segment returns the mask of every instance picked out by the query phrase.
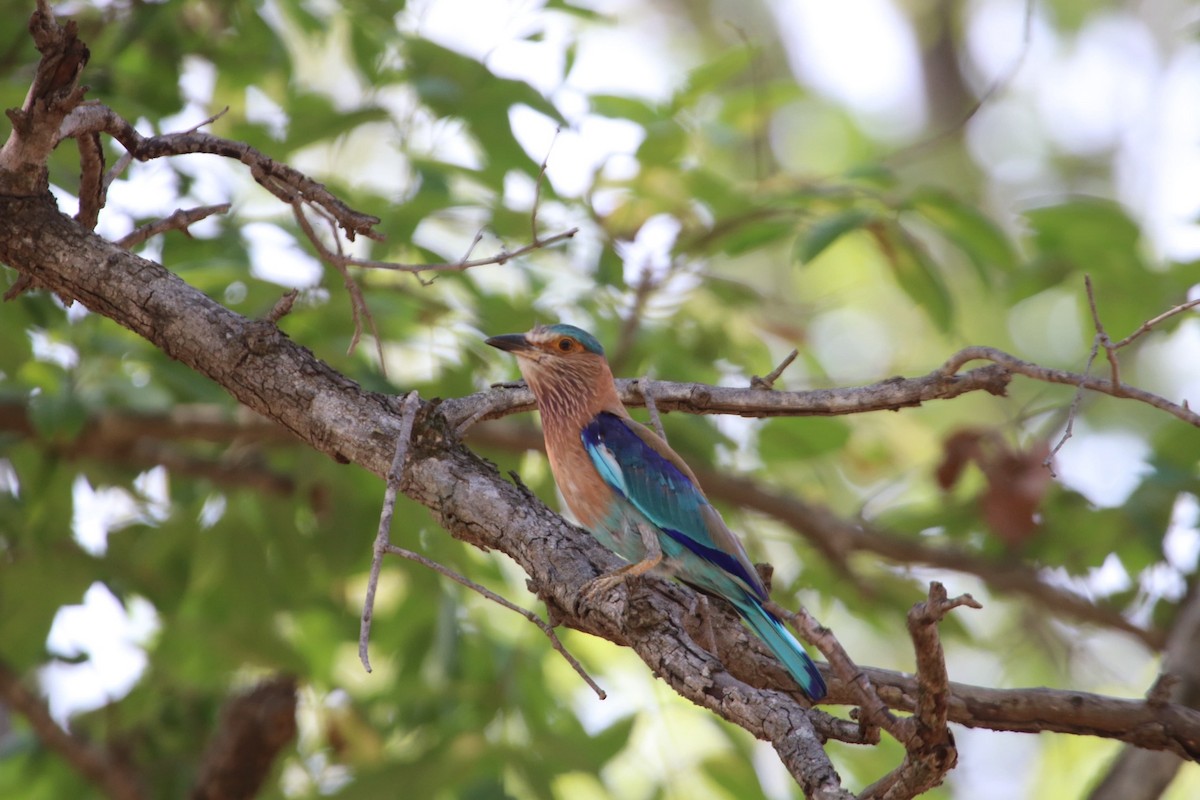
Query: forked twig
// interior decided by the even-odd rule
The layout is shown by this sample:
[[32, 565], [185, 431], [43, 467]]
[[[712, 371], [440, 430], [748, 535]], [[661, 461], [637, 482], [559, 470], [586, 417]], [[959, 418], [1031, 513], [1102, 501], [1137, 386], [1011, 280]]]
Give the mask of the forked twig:
[[782, 374], [794, 361], [799, 355], [798, 350], [793, 349], [772, 371], [765, 376], [760, 377], [756, 375], [751, 377], [750, 386], [753, 388], [763, 390], [769, 390], [774, 388], [774, 384]]
[[864, 727], [882, 728], [902, 743], [907, 743], [914, 733], [914, 724], [911, 719], [897, 718], [887, 707], [875, 690], [866, 674], [856, 665], [831, 630], [822, 625], [802, 607], [794, 613], [772, 601], [766, 604], [766, 609], [780, 619], [788, 619], [804, 639], [819, 649], [826, 658], [834, 674], [856, 698], [861, 710], [859, 721]]
[[537, 220], [538, 211], [540, 204], [542, 186], [548, 166], [548, 162], [555, 143], [561, 131], [561, 127], [556, 127], [554, 135], [539, 168], [538, 174], [535, 183], [535, 194], [531, 214], [531, 242], [535, 244], [540, 243]]
[[[1102, 347], [1110, 366], [1109, 394], [1115, 397], [1133, 397], [1141, 400], [1140, 391], [1124, 385], [1120, 378], [1120, 366], [1117, 352], [1151, 330], [1157, 325], [1171, 317], [1200, 306], [1200, 299], [1180, 304], [1144, 322], [1131, 334], [1118, 342], [1114, 343], [1105, 328], [1100, 316], [1090, 275], [1084, 274], [1086, 294], [1095, 332], [1092, 345], [1082, 378], [1079, 382], [1070, 407], [1062, 436], [1049, 453], [1043, 463], [1053, 477], [1052, 459], [1073, 435], [1073, 427], [1085, 388], [1096, 388], [1087, 386], [1087, 377]], [[1180, 409], [1184, 412], [1188, 411], [1186, 400]]]
[[190, 225], [213, 215], [227, 213], [231, 207], [230, 202], [221, 204], [204, 206], [188, 209], [178, 209], [167, 217], [139, 227], [117, 241], [117, 245], [127, 249], [131, 249], [143, 243], [152, 237], [170, 230], [179, 230], [190, 236], [188, 229]]
[[420, 399], [417, 391], [411, 391], [403, 400], [394, 456], [390, 469], [373, 550], [373, 556], [360, 624], [359, 649], [360, 660], [367, 672], [371, 672], [368, 650], [375, 600], [384, 556], [389, 553], [411, 560], [439, 573], [530, 620], [549, 638], [552, 647], [561, 654], [601, 700], [606, 699], [606, 694], [562, 644], [553, 627], [534, 614], [446, 567], [420, 554], [391, 544], [390, 531], [395, 505], [410, 444], [416, 413], [420, 406]]
[[937, 626], [947, 613], [958, 607], [982, 608], [969, 593], [950, 599], [942, 583], [934, 581], [930, 585], [927, 600], [915, 604], [908, 613], [907, 626], [914, 645], [917, 668], [917, 695], [914, 717], [914, 736], [905, 743], [906, 756], [898, 767], [861, 793], [862, 800], [906, 800], [921, 794], [942, 783], [944, 777], [957, 763], [957, 751], [953, 736], [947, 727], [951, 688]]
[[606, 699], [606, 694], [590, 676], [576, 658], [566, 650], [551, 625], [540, 618], [533, 612], [517, 605], [477, 583], [439, 563], [412, 551], [387, 543], [384, 548], [385, 552], [397, 555], [425, 566], [502, 606], [523, 616], [538, 627], [549, 639], [552, 647], [563, 656], [580, 677], [589, 685], [601, 700]]
[[360, 624], [359, 649], [360, 660], [368, 673], [372, 671], [369, 661], [368, 646], [375, 599], [383, 558], [390, 544], [390, 530], [395, 504], [401, 481], [405, 461], [407, 457], [415, 416], [420, 404], [419, 394], [415, 390], [408, 393], [402, 404], [402, 413], [397, 434], [395, 453], [389, 473], [381, 514], [373, 549], [373, 556]]

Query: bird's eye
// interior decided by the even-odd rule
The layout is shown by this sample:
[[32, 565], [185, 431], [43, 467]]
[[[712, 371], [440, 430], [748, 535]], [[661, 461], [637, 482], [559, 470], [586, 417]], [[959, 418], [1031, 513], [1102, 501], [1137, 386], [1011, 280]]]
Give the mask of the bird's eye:
[[559, 340], [557, 344], [559, 350], [563, 352], [568, 352], [572, 350], [573, 346], [573, 342], [571, 339], [564, 337]]

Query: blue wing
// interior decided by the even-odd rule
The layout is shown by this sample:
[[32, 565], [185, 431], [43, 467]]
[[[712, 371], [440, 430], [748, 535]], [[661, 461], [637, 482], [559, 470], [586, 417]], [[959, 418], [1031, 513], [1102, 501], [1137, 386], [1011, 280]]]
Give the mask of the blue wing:
[[688, 468], [660, 437], [632, 420], [604, 411], [583, 428], [581, 438], [590, 459], [607, 485], [663, 534], [663, 551], [672, 557], [675, 577], [727, 599], [793, 676], [808, 698], [815, 702], [825, 696], [827, 690], [820, 673], [794, 636], [762, 605], [768, 601], [766, 590], [741, 546], [697, 486]]
[[[582, 430], [581, 437], [585, 448], [594, 465], [607, 484], [668, 537], [705, 562], [719, 568], [751, 594], [765, 601], [767, 597], [765, 590], [739, 543], [727, 529], [677, 457], [661, 439], [636, 422], [608, 412], [601, 412]], [[697, 574], [695, 569], [684, 569], [678, 577], [725, 596], [730, 593], [709, 576]]]

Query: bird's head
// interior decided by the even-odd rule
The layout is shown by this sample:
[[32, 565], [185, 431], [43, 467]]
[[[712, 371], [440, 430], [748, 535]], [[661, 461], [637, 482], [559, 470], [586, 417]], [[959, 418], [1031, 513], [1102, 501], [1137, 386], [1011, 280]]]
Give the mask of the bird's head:
[[614, 402], [619, 405], [611, 372], [604, 355], [603, 347], [591, 334], [575, 326], [564, 324], [538, 325], [528, 333], [502, 335], [489, 338], [485, 343], [516, 355], [523, 376], [536, 396], [544, 414], [549, 410], [570, 413], [608, 409]]

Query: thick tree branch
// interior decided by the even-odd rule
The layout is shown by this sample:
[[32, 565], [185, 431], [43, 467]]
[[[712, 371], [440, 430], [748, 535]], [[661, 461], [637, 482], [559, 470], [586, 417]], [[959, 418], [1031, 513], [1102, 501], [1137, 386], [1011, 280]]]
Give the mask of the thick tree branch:
[[[1192, 708], [1200, 708], [1200, 589], [1193, 585], [1191, 592], [1181, 605], [1167, 642], [1160, 679], [1147, 695], [1150, 702], [1174, 702]], [[1090, 800], [1153, 800], [1161, 795], [1172, 782], [1184, 762], [1171, 752], [1149, 751], [1127, 745], [1122, 750], [1090, 796]]]
[[37, 737], [45, 747], [58, 753], [74, 769], [113, 800], [142, 800], [147, 797], [139, 777], [130, 766], [116, 759], [110, 754], [70, 733], [55, 722], [43, 701], [21, 683], [19, 675], [4, 662], [0, 662], [0, 700], [26, 719]]
[[47, 158], [58, 142], [56, 132], [63, 118], [81, 102], [87, 88], [76, 84], [89, 56], [88, 48], [77, 38], [77, 26], [72, 20], [64, 26], [58, 26], [47, 0], [38, 0], [36, 9], [29, 21], [29, 30], [42, 57], [29, 91], [21, 108], [8, 110], [7, 114], [13, 126], [11, 134], [0, 150], [0, 176], [6, 192], [15, 195], [32, 196], [48, 190]]
[[228, 701], [223, 708], [217, 730], [208, 745], [190, 796], [191, 800], [250, 800], [258, 795], [259, 790], [272, 771], [278, 755], [296, 736], [296, 680], [289, 675], [267, 680]]

